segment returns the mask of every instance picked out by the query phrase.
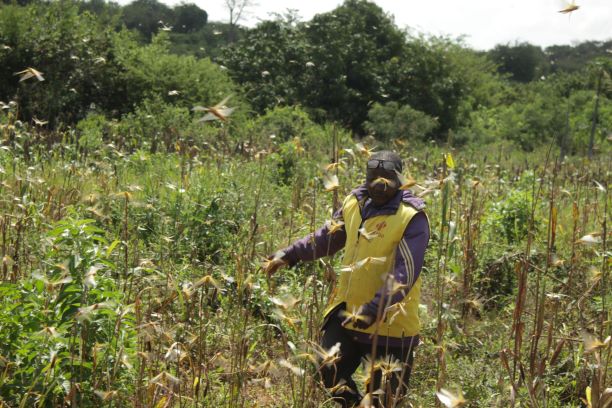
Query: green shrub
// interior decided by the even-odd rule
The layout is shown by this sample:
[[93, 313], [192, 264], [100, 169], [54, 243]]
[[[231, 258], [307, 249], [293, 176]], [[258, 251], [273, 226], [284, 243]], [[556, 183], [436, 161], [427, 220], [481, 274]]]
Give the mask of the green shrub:
[[[191, 109], [195, 105], [212, 106], [234, 92], [234, 87], [230, 79], [220, 67], [207, 59], [198, 59], [192, 56], [182, 56], [171, 54], [169, 50], [170, 45], [167, 34], [163, 33], [155, 36], [151, 44], [143, 47], [136, 42], [131, 33], [121, 32], [114, 37], [114, 49], [117, 61], [122, 70], [120, 77], [126, 88], [127, 102], [133, 105], [138, 104], [146, 98], [158, 98], [167, 103], [171, 103], [183, 108]], [[240, 102], [234, 97], [233, 103]]]
[[[594, 99], [595, 91], [576, 91], [569, 99], [569, 104], [571, 111], [569, 127], [569, 135], [570, 153], [579, 153], [586, 154], [588, 148], [590, 135], [592, 127], [594, 104]], [[594, 145], [604, 147], [606, 144], [605, 138], [612, 133], [612, 101], [604, 95], [600, 95], [598, 111], [598, 124], [595, 130]]]
[[291, 107], [276, 107], [266, 112], [266, 114], [257, 118], [253, 125], [252, 130], [260, 142], [270, 138], [280, 143], [286, 142], [296, 137], [304, 138], [305, 135], [311, 134], [316, 126], [310, 119], [307, 113], [295, 106]]
[[[33, 117], [48, 120], [50, 127], [55, 127], [61, 123], [74, 123], [85, 116], [93, 103], [110, 111], [123, 105], [122, 84], [118, 82], [117, 69], [111, 51], [111, 39], [114, 34], [110, 27], [106, 27], [89, 13], [79, 14], [77, 3], [68, 1], [47, 2], [34, 2], [24, 7], [5, 5], [0, 9], [0, 44], [8, 46], [0, 52], [0, 64], [3, 68], [0, 78], [0, 101], [18, 96], [22, 121], [28, 121]], [[29, 79], [22, 82], [12, 73], [21, 71], [31, 66], [41, 72], [45, 80], [41, 82], [35, 79]]]
[[119, 240], [109, 245], [104, 237], [105, 232], [94, 225], [94, 220], [69, 217], [54, 224], [42, 241], [45, 250], [40, 269], [33, 271], [32, 276], [17, 283], [1, 283], [0, 288], [0, 355], [14, 362], [8, 376], [0, 380], [0, 398], [11, 406], [56, 406], [62, 404], [65, 397], [78, 387], [79, 391], [75, 401], [81, 406], [92, 406], [97, 398], [94, 394], [95, 378], [92, 374], [95, 369], [106, 371], [120, 383], [125, 377], [134, 338], [133, 321], [128, 308], [118, 307], [124, 296], [118, 289], [113, 275], [117, 270], [110, 257]]
[[[268, 110], [265, 115], [258, 117], [246, 127], [246, 134], [243, 138], [248, 140], [258, 148], [270, 148], [274, 150], [284, 150], [284, 154], [290, 153], [292, 142], [296, 147], [299, 154], [304, 153], [306, 157], [318, 156], [328, 153], [331, 149], [334, 133], [338, 143], [349, 143], [351, 139], [350, 134], [346, 131], [338, 128], [334, 125], [321, 126], [313, 122], [307, 113], [298, 106], [283, 106]], [[283, 144], [288, 144], [284, 149]]]
[[486, 306], [494, 308], [504, 306], [509, 298], [514, 292], [516, 285], [516, 280], [515, 265], [519, 258], [512, 254], [503, 254], [496, 258], [489, 257], [483, 260], [481, 270], [476, 274], [475, 287], [478, 294], [487, 300]]
[[218, 263], [231, 245], [237, 243], [237, 237], [246, 218], [244, 211], [240, 211], [238, 193], [235, 188], [211, 192], [201, 188], [195, 192], [195, 204], [185, 208], [181, 215], [182, 221], [182, 241], [183, 247], [190, 257], [201, 261], [206, 260]]
[[270, 156], [269, 160], [275, 164], [275, 174], [274, 179], [281, 184], [290, 184], [298, 173], [304, 174], [300, 169], [300, 157], [303, 157], [301, 144], [298, 138], [293, 141], [288, 141], [280, 145], [277, 151]]
[[529, 231], [532, 203], [532, 198], [530, 193], [520, 190], [514, 190], [504, 199], [495, 203], [491, 206], [488, 221], [492, 228], [495, 235], [503, 237], [507, 243], [513, 245], [518, 244], [526, 238]]
[[369, 132], [373, 133], [378, 139], [385, 141], [393, 139], [416, 140], [425, 140], [438, 126], [437, 120], [430, 116], [407, 105], [400, 105], [396, 102], [390, 102], [383, 105], [377, 103], [369, 110], [368, 115], [369, 120], [365, 122], [365, 129]]
[[480, 107], [482, 108], [469, 112], [469, 125], [458, 129], [452, 136], [453, 145], [464, 145], [470, 143], [477, 146], [487, 144], [500, 142], [501, 137], [500, 132], [500, 128], [501, 122], [499, 117], [501, 108], [495, 107]]
[[102, 146], [104, 142], [103, 138], [107, 125], [107, 121], [104, 115], [91, 113], [84, 119], [78, 122], [76, 127], [79, 133], [78, 142], [79, 148], [86, 154], [90, 152], [94, 152]]
[[133, 112], [127, 115], [119, 122], [117, 140], [117, 146], [130, 149], [147, 148], [153, 153], [159, 150], [174, 151], [176, 142], [178, 142], [184, 130], [190, 126], [192, 121], [188, 109], [175, 106], [165, 102], [160, 97], [146, 98]]

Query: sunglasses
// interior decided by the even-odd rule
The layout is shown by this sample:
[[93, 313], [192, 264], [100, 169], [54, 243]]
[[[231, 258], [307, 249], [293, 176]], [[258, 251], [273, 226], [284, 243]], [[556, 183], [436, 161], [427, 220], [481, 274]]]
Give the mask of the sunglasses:
[[393, 162], [384, 160], [372, 159], [367, 162], [367, 169], [376, 169], [380, 167], [381, 167], [385, 170], [390, 171], [395, 171], [396, 169], [396, 164]]

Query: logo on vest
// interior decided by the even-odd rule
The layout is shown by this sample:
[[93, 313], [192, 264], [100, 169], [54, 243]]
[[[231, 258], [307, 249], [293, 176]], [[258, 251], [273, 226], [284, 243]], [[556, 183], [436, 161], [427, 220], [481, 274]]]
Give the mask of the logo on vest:
[[386, 221], [383, 221], [375, 225], [376, 231], [376, 235], [382, 238], [384, 238], [384, 236], [382, 233], [382, 231], [386, 228], [387, 224]]

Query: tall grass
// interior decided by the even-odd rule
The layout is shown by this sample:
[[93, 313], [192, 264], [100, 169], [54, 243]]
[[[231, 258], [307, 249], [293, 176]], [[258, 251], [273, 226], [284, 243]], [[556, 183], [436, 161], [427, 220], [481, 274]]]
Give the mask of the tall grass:
[[[344, 194], [361, 182], [365, 157], [330, 129], [330, 145], [305, 148], [294, 141], [236, 153], [181, 148], [173, 153], [123, 152], [109, 145], [94, 155], [81, 156], [69, 143], [50, 152], [31, 147], [27, 156], [8, 141], [0, 154], [0, 254], [2, 258], [0, 294], [0, 401], [7, 406], [134, 406], [138, 407], [247, 406], [333, 406], [318, 381], [315, 349], [323, 312], [340, 261], [337, 257], [286, 270], [268, 282], [260, 269], [261, 261], [277, 248], [312, 231], [328, 220]], [[418, 347], [408, 400], [400, 406], [434, 406], [438, 388], [462, 389], [468, 406], [580, 406], [605, 407], [610, 366], [610, 310], [608, 228], [610, 168], [604, 157], [585, 163], [579, 158], [558, 159], [555, 151], [519, 155], [497, 148], [493, 164], [484, 154], [456, 151], [452, 169], [439, 147], [399, 147], [417, 184], [413, 191], [425, 197], [433, 233], [423, 272], [422, 345]], [[323, 191], [321, 164], [342, 163], [334, 169], [342, 184], [335, 194]], [[369, 373], [362, 369], [363, 384]]]

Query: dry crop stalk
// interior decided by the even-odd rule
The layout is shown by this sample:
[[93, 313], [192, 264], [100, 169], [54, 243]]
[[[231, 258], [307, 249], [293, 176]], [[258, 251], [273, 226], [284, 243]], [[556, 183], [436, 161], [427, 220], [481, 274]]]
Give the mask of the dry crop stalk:
[[[542, 282], [542, 271], [537, 267], [535, 294], [535, 309], [532, 333], [530, 337], [531, 341], [530, 350], [530, 375], [537, 378], [536, 371], [536, 365], [538, 346], [539, 340], [542, 334], [543, 328], [544, 316], [545, 286], [540, 292], [540, 285], [544, 285]], [[549, 212], [547, 228], [547, 246], [546, 261], [544, 273], [547, 276], [548, 270], [552, 260], [552, 252], [554, 247], [555, 241], [557, 217], [557, 212], [555, 204], [555, 197], [556, 177], [558, 169], [558, 161], [555, 161], [555, 165], [553, 170], [553, 174], [550, 186], [549, 203]]]
[[10, 225], [9, 216], [5, 214], [0, 221], [0, 227], [2, 239], [1, 249], [2, 251], [1, 255], [2, 259], [2, 281], [8, 280], [8, 262], [5, 261], [7, 255], [6, 251], [7, 251], [6, 245], [7, 237], [8, 226]]
[[[606, 296], [609, 292], [607, 287], [608, 285], [608, 268], [609, 264], [608, 259], [607, 236], [608, 238], [607, 222], [609, 199], [608, 200], [609, 183], [606, 182], [606, 186], [604, 194], [604, 208], [602, 226], [602, 273], [600, 287], [602, 306], [602, 310], [600, 320], [599, 336], [603, 339], [604, 338], [605, 322], [609, 320], [606, 315]], [[604, 381], [607, 371], [607, 369], [604, 373]], [[608, 347], [608, 354], [610, 354], [610, 347]], [[608, 309], [608, 315], [610, 312]], [[601, 384], [605, 384], [605, 380], [604, 382]]]
[[264, 179], [263, 175], [264, 171], [264, 160], [260, 160], [260, 164], [258, 177], [260, 182], [257, 188], [254, 205], [253, 212], [251, 216], [249, 242], [251, 242], [251, 246], [250, 257], [252, 260], [255, 256], [256, 250], [256, 237], [258, 229], [258, 215], [262, 192]]
[[475, 242], [478, 239], [480, 230], [480, 220], [482, 212], [478, 205], [481, 201], [479, 197], [477, 185], [473, 185], [472, 189], [470, 205], [465, 218], [465, 234], [464, 257], [463, 290], [463, 300], [462, 307], [463, 327], [465, 331], [467, 324], [467, 319], [470, 310], [466, 301], [471, 298], [472, 294], [473, 274], [477, 266], [477, 262]]
[[[437, 311], [436, 343], [438, 348], [437, 367], [437, 377], [436, 388], [439, 389], [445, 384], [446, 370], [444, 338], [445, 325], [442, 318], [443, 314], [442, 310], [444, 301], [445, 291], [445, 280], [442, 275], [445, 273], [448, 260], [449, 229], [447, 228], [449, 220], [448, 217], [448, 212], [450, 208], [450, 182], [445, 181], [447, 174], [447, 164], [445, 159], [442, 163], [442, 169], [441, 182], [443, 183], [442, 190], [441, 216], [439, 237], [440, 243], [438, 250], [438, 255], [436, 273], [436, 289]], [[440, 402], [435, 400], [438, 407]]]
[[[511, 336], [514, 336], [513, 362], [512, 381], [516, 381], [516, 375], [517, 367], [521, 362], [521, 352], [523, 335], [525, 323], [521, 320], [527, 298], [527, 280], [530, 264], [529, 260], [534, 237], [535, 217], [535, 211], [541, 193], [552, 148], [552, 143], [547, 154], [538, 188], [536, 189], [536, 181], [535, 177], [532, 186], [532, 197], [531, 210], [528, 224], [526, 248], [524, 252], [520, 263], [517, 263], [515, 268], [519, 277], [518, 290], [515, 307], [513, 315], [513, 323], [511, 332]], [[536, 291], [536, 296], [539, 296], [539, 287]], [[538, 271], [538, 283], [540, 278]]]
[[123, 235], [123, 251], [124, 259], [123, 282], [123, 292], [125, 292], [127, 284], [128, 276], [129, 260], [129, 256], [128, 239], [129, 241], [128, 228], [129, 204], [130, 195], [127, 191], [124, 194], [124, 204]]

